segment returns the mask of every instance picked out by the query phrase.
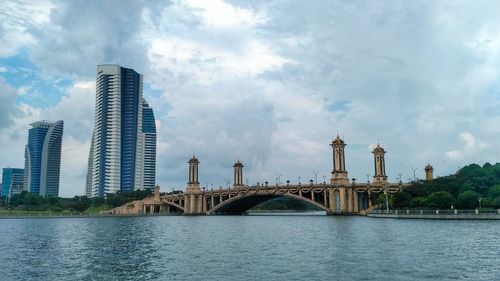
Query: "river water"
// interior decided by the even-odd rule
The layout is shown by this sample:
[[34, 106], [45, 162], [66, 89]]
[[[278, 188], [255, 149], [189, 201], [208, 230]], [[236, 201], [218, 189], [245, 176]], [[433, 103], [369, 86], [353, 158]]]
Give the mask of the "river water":
[[213, 216], [207, 217], [164, 216], [158, 217], [55, 218], [51, 219], [0, 219], [0, 280], [500, 280], [500, 221], [454, 221], [381, 219], [362, 217], [288, 216]]

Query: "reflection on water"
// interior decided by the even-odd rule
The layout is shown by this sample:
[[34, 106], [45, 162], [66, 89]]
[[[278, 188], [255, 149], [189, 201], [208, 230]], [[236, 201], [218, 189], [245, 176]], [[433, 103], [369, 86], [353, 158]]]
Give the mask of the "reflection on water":
[[228, 216], [206, 217], [131, 217], [0, 220], [0, 264], [2, 268], [0, 280], [243, 280], [479, 280], [500, 280], [500, 244], [497, 237], [500, 232], [500, 221], [438, 221], [373, 219], [362, 217], [294, 216]]

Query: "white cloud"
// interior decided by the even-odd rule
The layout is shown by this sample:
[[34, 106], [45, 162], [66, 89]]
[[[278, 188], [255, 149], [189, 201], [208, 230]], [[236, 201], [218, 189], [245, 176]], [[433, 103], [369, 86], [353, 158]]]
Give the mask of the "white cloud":
[[220, 0], [207, 1], [201, 0], [185, 0], [184, 3], [196, 9], [195, 14], [202, 18], [204, 23], [210, 26], [218, 28], [225, 28], [245, 26], [254, 26], [265, 23], [266, 19], [266, 14], [262, 11], [255, 13], [249, 9], [239, 8]]
[[217, 48], [213, 46], [200, 44], [196, 41], [186, 40], [169, 36], [165, 38], [154, 38], [148, 51], [148, 55], [153, 73], [169, 73], [177, 80], [193, 80], [204, 85], [209, 85], [215, 81], [220, 80], [251, 78], [266, 71], [271, 71], [280, 69], [286, 63], [292, 63], [291, 61], [275, 54], [269, 46], [258, 40], [250, 40], [241, 43], [241, 50], [236, 52]]
[[0, 26], [0, 57], [3, 57], [15, 55], [18, 50], [26, 45], [35, 44], [37, 39], [30, 32], [32, 28], [45, 23], [49, 20], [49, 14], [52, 7], [51, 2], [45, 1], [20, 1], [4, 1], [0, 7], [0, 22], [2, 23]]
[[459, 132], [459, 138], [463, 146], [462, 150], [454, 150], [446, 152], [446, 155], [449, 159], [458, 161], [459, 160], [463, 160], [465, 157], [473, 155], [477, 153], [486, 148], [486, 144], [475, 137], [472, 133], [468, 132]]

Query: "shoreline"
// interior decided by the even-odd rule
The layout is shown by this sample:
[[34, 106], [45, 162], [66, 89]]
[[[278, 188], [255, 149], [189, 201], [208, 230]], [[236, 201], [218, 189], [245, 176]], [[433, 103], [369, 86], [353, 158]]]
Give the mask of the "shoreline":
[[56, 218], [54, 219], [61, 218], [100, 218], [123, 217], [146, 217], [167, 216], [182, 216], [178, 214], [99, 214], [83, 215], [77, 214], [79, 215], [4, 215], [0, 215], [0, 220], [3, 219], [45, 219]]
[[500, 220], [500, 214], [496, 213], [483, 213], [475, 214], [477, 213], [447, 214], [402, 214], [388, 213], [390, 214], [378, 213], [371, 213], [366, 215], [368, 216], [366, 217], [375, 218], [404, 219], [415, 219], [438, 220]]

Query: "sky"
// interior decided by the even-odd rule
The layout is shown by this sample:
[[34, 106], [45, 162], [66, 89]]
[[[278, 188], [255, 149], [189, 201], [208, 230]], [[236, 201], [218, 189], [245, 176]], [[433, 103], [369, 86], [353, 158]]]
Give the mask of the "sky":
[[232, 165], [238, 159], [245, 165], [244, 176], [250, 184], [267, 181], [274, 184], [278, 175], [281, 182], [329, 178], [332, 168], [332, 153], [329, 144], [338, 133], [346, 142], [346, 166], [350, 177], [365, 182], [374, 172], [371, 150], [378, 141], [386, 150], [386, 171], [390, 181], [395, 181], [400, 173], [404, 181], [414, 178], [412, 168], [416, 168], [416, 178], [423, 178], [425, 164], [430, 163], [439, 177], [455, 173], [459, 167], [472, 163], [498, 162], [500, 158], [500, 5], [497, 1], [292, 1], [179, 0], [175, 1], [6, 1], [0, 5], [0, 167], [23, 167], [29, 124], [38, 120], [65, 120], [60, 195], [66, 197], [84, 194], [88, 155], [94, 122], [96, 65], [110, 63], [133, 69], [144, 75], [144, 96], [154, 110], [158, 128], [157, 182], [163, 191], [185, 188], [187, 180], [187, 162], [194, 152], [200, 161], [200, 180], [202, 185], [217, 188], [232, 179]]

